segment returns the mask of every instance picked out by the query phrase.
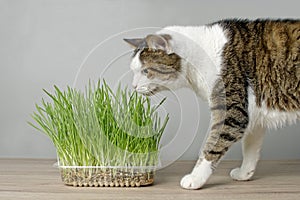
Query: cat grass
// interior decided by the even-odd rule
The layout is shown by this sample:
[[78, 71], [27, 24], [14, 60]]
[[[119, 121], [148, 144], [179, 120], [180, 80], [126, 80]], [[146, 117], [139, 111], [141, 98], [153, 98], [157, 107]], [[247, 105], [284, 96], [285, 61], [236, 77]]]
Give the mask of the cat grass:
[[119, 87], [115, 93], [111, 89], [104, 80], [95, 84], [89, 83], [84, 92], [69, 87], [64, 91], [55, 86], [53, 94], [45, 90], [44, 91], [50, 99], [50, 102], [42, 100], [41, 104], [36, 104], [36, 110], [32, 115], [35, 123], [29, 122], [32, 126], [47, 135], [51, 140], [56, 148], [59, 166], [64, 183], [68, 185], [79, 186], [137, 186], [151, 184], [153, 181], [155, 167], [159, 164], [158, 157], [160, 146], [160, 140], [169, 119], [168, 115], [162, 119], [159, 115], [158, 109], [166, 99], [163, 99], [158, 105], [152, 105], [149, 98]]

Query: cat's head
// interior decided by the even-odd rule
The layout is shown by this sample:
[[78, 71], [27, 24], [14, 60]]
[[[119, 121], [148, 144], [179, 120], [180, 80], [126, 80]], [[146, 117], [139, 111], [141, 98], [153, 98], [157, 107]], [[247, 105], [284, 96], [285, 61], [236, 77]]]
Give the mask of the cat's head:
[[130, 66], [130, 67], [134, 74], [132, 85], [135, 90], [140, 93], [147, 95], [152, 95], [163, 90], [178, 89], [182, 84], [182, 75], [181, 58], [177, 54], [173, 52], [170, 42], [171, 38], [172, 39], [170, 35], [149, 35], [145, 38], [133, 39], [123, 39], [128, 43], [135, 49]]

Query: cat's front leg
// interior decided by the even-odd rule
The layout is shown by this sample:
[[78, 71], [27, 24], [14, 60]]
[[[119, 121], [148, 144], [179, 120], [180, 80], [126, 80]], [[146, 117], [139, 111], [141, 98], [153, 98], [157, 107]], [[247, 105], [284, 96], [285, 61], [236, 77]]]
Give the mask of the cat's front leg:
[[[242, 138], [243, 134], [243, 128], [235, 129], [237, 128], [229, 128], [230, 125], [223, 124], [221, 130], [216, 128], [211, 130], [210, 134], [203, 149], [202, 154], [198, 160], [192, 172], [189, 174], [183, 177], [180, 183], [182, 188], [187, 189], [198, 189], [202, 187], [207, 181], [212, 174], [218, 163], [228, 150], [230, 146]], [[244, 119], [236, 119], [239, 120], [246, 120]], [[220, 123], [215, 123], [218, 124]], [[215, 127], [217, 126], [212, 126]]]
[[208, 161], [207, 160], [203, 158], [199, 158], [192, 172], [182, 178], [180, 183], [182, 188], [187, 189], [198, 189], [202, 187], [206, 182], [212, 173], [213, 172], [212, 167], [212, 162]]
[[211, 96], [212, 125], [206, 142], [202, 151], [202, 154], [199, 159], [192, 172], [181, 179], [181, 186], [185, 189], [199, 189], [205, 184], [220, 160], [232, 145], [233, 144], [242, 138], [249, 122], [248, 111], [247, 89], [241, 84], [235, 85], [234, 90], [230, 82], [223, 84], [221, 79], [215, 86]]

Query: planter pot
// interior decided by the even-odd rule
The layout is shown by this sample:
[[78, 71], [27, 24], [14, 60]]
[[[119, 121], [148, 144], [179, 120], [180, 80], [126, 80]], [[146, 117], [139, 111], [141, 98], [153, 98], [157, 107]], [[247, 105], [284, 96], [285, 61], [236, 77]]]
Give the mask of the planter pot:
[[154, 182], [154, 170], [134, 168], [110, 167], [87, 167], [59, 166], [60, 171], [62, 180], [66, 185], [78, 187], [136, 187], [150, 185]]

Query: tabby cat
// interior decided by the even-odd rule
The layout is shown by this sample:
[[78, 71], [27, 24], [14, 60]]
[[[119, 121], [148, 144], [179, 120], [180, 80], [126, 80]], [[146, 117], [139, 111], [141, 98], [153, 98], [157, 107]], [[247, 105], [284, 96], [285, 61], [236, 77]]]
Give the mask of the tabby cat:
[[260, 153], [261, 146], [266, 128], [276, 128], [288, 124], [294, 123], [300, 119], [300, 20], [278, 20], [260, 19], [251, 21], [247, 20], [230, 19], [220, 21], [207, 25], [194, 27], [173, 26], [164, 28], [156, 33], [139, 39], [123, 39], [136, 49], [131, 62], [131, 68], [134, 73], [133, 87], [139, 92], [149, 96], [166, 89], [172, 90], [183, 87], [191, 88], [198, 95], [208, 102], [211, 112], [212, 121], [210, 131], [200, 157], [191, 173], [183, 177], [180, 183], [184, 189], [197, 189], [202, 187], [213, 172], [220, 160], [233, 144], [242, 139], [243, 149], [243, 161], [241, 167], [232, 170], [230, 174], [234, 180], [248, 180], [253, 176]]

